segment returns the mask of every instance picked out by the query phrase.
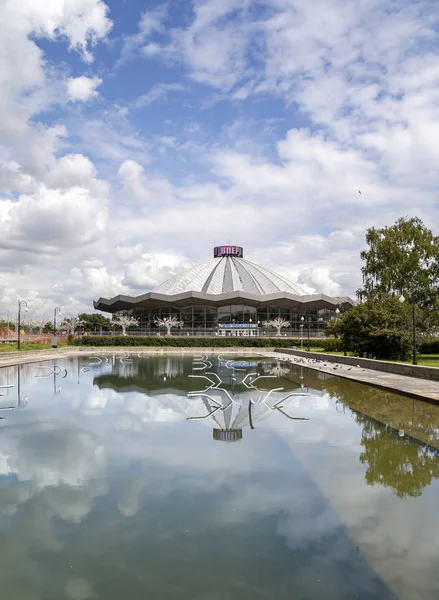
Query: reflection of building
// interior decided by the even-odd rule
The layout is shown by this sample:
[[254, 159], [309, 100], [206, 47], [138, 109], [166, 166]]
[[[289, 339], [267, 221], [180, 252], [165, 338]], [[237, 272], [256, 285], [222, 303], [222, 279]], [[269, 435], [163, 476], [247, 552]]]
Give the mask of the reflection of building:
[[[137, 392], [137, 397], [133, 396], [126, 399], [131, 424], [136, 418], [143, 421], [188, 419], [194, 421], [199, 421], [213, 430], [213, 440], [228, 442], [242, 440], [244, 428], [252, 430], [257, 428], [259, 422], [267, 418], [274, 412], [290, 419], [294, 419], [293, 415], [297, 406], [297, 398], [289, 397], [278, 410], [274, 407], [278, 401], [292, 393], [303, 393], [300, 381], [282, 379], [281, 385], [278, 378], [282, 376], [287, 369], [283, 368], [281, 373], [274, 377], [265, 375], [266, 370], [274, 367], [278, 363], [270, 360], [229, 360], [217, 357], [204, 369], [198, 371], [200, 363], [189, 357], [160, 356], [153, 360], [132, 358], [138, 365], [135, 376], [127, 377], [114, 366], [112, 373], [99, 373], [94, 379], [94, 384], [103, 389], [107, 388], [122, 392]], [[244, 385], [243, 380], [249, 375], [260, 373], [260, 388]], [[285, 388], [280, 391], [269, 391], [280, 387]], [[211, 387], [214, 382], [219, 387]], [[269, 397], [268, 403], [263, 401]], [[248, 378], [247, 385], [252, 381]]]
[[234, 441], [238, 441], [242, 439], [242, 429], [227, 431], [229, 430], [213, 429], [213, 436], [214, 440], [225, 441], [229, 442]]
[[135, 297], [119, 295], [112, 298], [101, 298], [93, 304], [96, 309], [115, 314], [121, 311], [126, 311], [140, 319], [140, 327], [135, 329], [135, 333], [148, 333], [157, 329], [154, 323], [154, 318], [174, 315], [184, 323], [182, 334], [193, 334], [208, 332], [226, 336], [236, 335], [245, 336], [261, 335], [267, 332], [264, 322], [280, 317], [290, 322], [290, 332], [299, 333], [301, 324], [301, 317], [305, 314], [310, 317], [310, 336], [322, 331], [327, 321], [332, 318], [338, 305], [347, 310], [354, 304], [349, 297], [335, 298], [320, 294], [307, 295], [302, 289], [282, 276], [243, 258], [243, 249], [235, 246], [221, 246], [215, 248], [213, 258], [170, 278], [151, 292]]

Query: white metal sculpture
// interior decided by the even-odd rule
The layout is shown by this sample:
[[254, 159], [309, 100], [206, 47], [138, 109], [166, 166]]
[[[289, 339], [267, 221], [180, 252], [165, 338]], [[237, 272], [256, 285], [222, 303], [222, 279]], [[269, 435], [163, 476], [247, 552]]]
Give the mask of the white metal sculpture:
[[67, 332], [68, 334], [72, 334], [72, 335], [85, 323], [78, 317], [65, 317], [62, 322], [60, 326], [60, 330], [68, 331]]
[[133, 317], [129, 316], [120, 315], [115, 317], [112, 322], [112, 326], [117, 326], [122, 328], [122, 335], [126, 337], [126, 331], [127, 327], [134, 327], [139, 326], [139, 323], [137, 319]]
[[46, 317], [45, 317], [38, 316], [28, 320], [30, 321], [24, 324], [29, 326], [32, 330], [36, 330], [41, 334], [44, 328], [49, 321], [50, 320]]
[[272, 327], [276, 328], [277, 331], [276, 336], [281, 336], [281, 328], [285, 328], [290, 326], [290, 322], [280, 317], [276, 318], [266, 322], [265, 325], [268, 327]]
[[171, 329], [174, 327], [182, 327], [183, 325], [183, 321], [180, 321], [177, 317], [173, 316], [168, 316], [170, 317], [159, 318], [155, 318], [154, 323], [160, 328], [166, 328], [167, 332], [167, 335], [171, 335]]

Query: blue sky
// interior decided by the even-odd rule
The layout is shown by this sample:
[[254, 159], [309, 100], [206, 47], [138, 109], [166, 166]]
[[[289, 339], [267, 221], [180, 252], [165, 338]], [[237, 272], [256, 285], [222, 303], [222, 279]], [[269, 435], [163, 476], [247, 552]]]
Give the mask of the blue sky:
[[359, 257], [367, 227], [389, 225], [402, 215], [417, 215], [437, 233], [437, 216], [439, 107], [438, 14], [434, 1], [322, 0], [200, 0], [164, 2], [83, 0], [5, 0], [0, 33], [0, 83], [2, 87], [0, 137], [0, 284], [3, 311], [15, 309], [17, 298], [28, 298], [35, 314], [50, 314], [52, 305], [62, 305], [68, 314], [92, 309], [92, 299], [119, 293], [138, 294], [147, 291], [175, 272], [211, 256], [214, 242], [243, 245], [246, 257], [278, 271], [311, 292], [353, 295], [361, 282]]

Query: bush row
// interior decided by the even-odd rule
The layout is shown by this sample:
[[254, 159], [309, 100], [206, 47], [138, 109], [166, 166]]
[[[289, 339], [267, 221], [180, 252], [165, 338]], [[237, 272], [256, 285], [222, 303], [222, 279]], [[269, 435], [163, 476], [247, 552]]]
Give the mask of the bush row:
[[[192, 347], [275, 347], [291, 348], [294, 346], [301, 348], [301, 339], [278, 337], [269, 338], [261, 337], [209, 337], [147, 336], [85, 336], [78, 339], [70, 339], [71, 345], [94, 346], [139, 346], [162, 347], [179, 347], [183, 348]], [[322, 347], [322, 338], [310, 339], [310, 347]], [[303, 348], [307, 349], [307, 340], [303, 339]]]
[[[319, 341], [319, 346], [323, 348], [324, 351], [329, 352], [340, 352], [344, 350], [342, 340], [339, 338], [326, 338]], [[430, 340], [426, 340], [420, 344], [418, 350], [420, 354], [439, 354], [439, 339], [432, 339]]]
[[344, 350], [342, 340], [338, 338], [328, 338], [320, 340], [320, 345], [323, 349], [324, 351], [329, 352], [340, 352]]
[[419, 352], [422, 354], [439, 354], [439, 339], [433, 339], [429, 340], [426, 340], [422, 342], [419, 346]]

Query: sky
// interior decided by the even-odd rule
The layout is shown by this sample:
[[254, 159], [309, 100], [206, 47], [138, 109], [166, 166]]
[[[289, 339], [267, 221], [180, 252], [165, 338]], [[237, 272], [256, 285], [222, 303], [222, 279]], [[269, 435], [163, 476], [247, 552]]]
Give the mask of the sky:
[[0, 315], [16, 311], [17, 299], [28, 300], [30, 314], [51, 315], [56, 305], [67, 315], [93, 311], [93, 300], [118, 294], [140, 295], [175, 273], [213, 256], [213, 245], [230, 244], [244, 246], [244, 257], [285, 275], [308, 292], [353, 296], [361, 283], [360, 251], [365, 248], [366, 228], [392, 225], [400, 216], [418, 216], [438, 235], [439, 135], [439, 11], [434, 0], [172, 0], [166, 3], [139, 0], [0, 0]]

